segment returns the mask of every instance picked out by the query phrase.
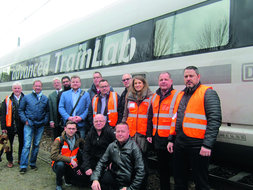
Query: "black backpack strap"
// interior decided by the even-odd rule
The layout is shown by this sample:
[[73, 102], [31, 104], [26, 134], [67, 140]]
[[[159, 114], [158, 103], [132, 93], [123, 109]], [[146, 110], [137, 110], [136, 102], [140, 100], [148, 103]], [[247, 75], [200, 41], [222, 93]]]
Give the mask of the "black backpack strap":
[[84, 94], [86, 92], [83, 90], [81, 90], [81, 92], [77, 101], [70, 114], [71, 117], [73, 113], [81, 98]]

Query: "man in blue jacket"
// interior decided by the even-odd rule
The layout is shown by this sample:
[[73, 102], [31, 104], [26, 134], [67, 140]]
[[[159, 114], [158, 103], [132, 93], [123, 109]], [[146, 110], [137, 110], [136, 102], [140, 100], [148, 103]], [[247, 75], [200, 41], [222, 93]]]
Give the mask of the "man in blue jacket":
[[24, 145], [22, 151], [20, 163], [20, 173], [22, 174], [26, 173], [28, 164], [28, 160], [31, 146], [32, 141], [33, 143], [32, 151], [30, 158], [30, 166], [32, 170], [37, 170], [36, 164], [37, 156], [39, 150], [39, 146], [42, 135], [44, 130], [44, 126], [48, 124], [49, 118], [49, 109], [48, 98], [42, 94], [42, 83], [39, 79], [33, 82], [33, 92], [29, 94], [24, 96], [20, 103], [19, 110], [19, 115], [21, 120], [24, 124]]
[[[86, 128], [85, 122], [88, 112], [88, 108], [91, 101], [89, 95], [86, 91], [83, 95], [81, 88], [80, 90], [81, 85], [81, 81], [79, 76], [72, 76], [71, 79], [71, 89], [67, 91], [62, 93], [59, 104], [59, 112], [61, 115], [65, 124], [67, 120], [77, 123], [78, 131], [79, 131], [82, 138], [86, 137], [85, 136], [85, 126]], [[79, 101], [78, 103], [79, 96], [81, 96]], [[75, 109], [72, 108], [76, 107], [75, 108]]]

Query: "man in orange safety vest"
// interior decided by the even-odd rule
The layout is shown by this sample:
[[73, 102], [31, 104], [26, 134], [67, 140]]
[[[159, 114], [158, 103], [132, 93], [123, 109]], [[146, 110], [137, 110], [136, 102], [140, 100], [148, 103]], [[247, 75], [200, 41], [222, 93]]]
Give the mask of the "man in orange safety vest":
[[209, 159], [211, 155], [211, 151], [216, 139], [222, 119], [220, 101], [216, 92], [211, 87], [200, 84], [200, 76], [198, 68], [194, 66], [189, 66], [184, 69], [184, 81], [186, 88], [178, 94], [174, 108], [170, 133], [168, 146], [167, 147], [169, 152], [174, 152], [174, 170], [175, 190], [189, 189], [188, 188], [187, 180], [189, 167], [191, 168], [196, 189], [209, 189], [208, 180], [208, 173]]

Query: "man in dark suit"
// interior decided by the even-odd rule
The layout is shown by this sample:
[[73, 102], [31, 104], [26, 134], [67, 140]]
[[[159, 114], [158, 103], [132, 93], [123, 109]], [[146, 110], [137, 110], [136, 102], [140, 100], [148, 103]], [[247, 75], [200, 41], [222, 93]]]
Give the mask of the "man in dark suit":
[[61, 88], [61, 83], [60, 79], [56, 78], [53, 81], [53, 86], [55, 90], [51, 93], [50, 93], [48, 97], [49, 101], [49, 110], [50, 114], [49, 118], [50, 122], [50, 126], [53, 130], [53, 133], [54, 139], [59, 136], [61, 135], [61, 133], [63, 130], [59, 124], [58, 109], [57, 97], [59, 93], [62, 89]]

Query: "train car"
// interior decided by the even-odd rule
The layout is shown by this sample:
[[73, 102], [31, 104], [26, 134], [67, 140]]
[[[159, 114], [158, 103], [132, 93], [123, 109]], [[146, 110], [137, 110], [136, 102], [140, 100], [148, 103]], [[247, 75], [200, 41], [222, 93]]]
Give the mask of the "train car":
[[253, 0], [248, 0], [136, 0], [122, 0], [106, 9], [62, 27], [42, 37], [23, 47], [18, 48], [13, 52], [0, 59], [0, 82], [1, 100], [10, 93], [12, 82], [18, 80], [23, 84], [24, 93], [31, 92], [32, 83], [36, 78], [44, 82], [43, 90], [46, 95], [52, 90], [52, 78], [68, 75], [80, 75], [83, 84], [82, 88], [87, 89], [92, 85], [92, 73], [99, 70], [117, 92], [122, 92], [121, 75], [127, 72], [134, 75], [139, 74], [145, 75], [153, 91], [157, 88], [157, 76], [162, 71], [167, 71], [171, 73], [175, 88], [180, 90], [184, 88], [183, 77], [183, 69], [187, 66], [194, 65], [199, 68], [201, 75], [201, 83], [213, 86], [218, 93], [221, 100], [223, 122], [219, 132], [213, 157], [215, 161], [232, 161], [236, 166], [239, 162], [246, 167], [252, 167], [253, 154], [253, 103], [252, 99], [253, 89], [253, 18], [252, 14]]

